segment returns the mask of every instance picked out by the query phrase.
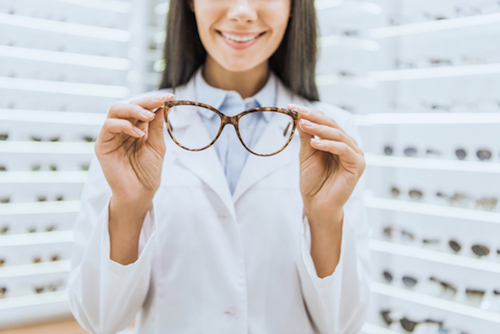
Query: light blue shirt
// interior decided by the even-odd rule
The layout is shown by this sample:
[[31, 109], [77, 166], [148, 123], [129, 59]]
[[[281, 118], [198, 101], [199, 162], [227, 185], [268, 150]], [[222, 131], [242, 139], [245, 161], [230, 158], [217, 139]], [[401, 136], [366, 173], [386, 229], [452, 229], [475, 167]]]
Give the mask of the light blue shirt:
[[[197, 70], [195, 77], [195, 87], [196, 101], [210, 105], [228, 116], [233, 116], [238, 114], [247, 109], [258, 107], [270, 107], [275, 106], [277, 93], [277, 80], [274, 73], [271, 70], [267, 82], [261, 90], [253, 96], [243, 99], [238, 92], [223, 90], [209, 85], [204, 79], [202, 75], [203, 66]], [[231, 193], [233, 194], [237, 182], [247, 158], [250, 153], [242, 144], [239, 139], [233, 126], [228, 123], [214, 145], [225, 173]], [[253, 132], [249, 138], [249, 143], [244, 142], [251, 148], [260, 137], [271, 116], [271, 113], [255, 113], [244, 117], [252, 117], [251, 121], [248, 122]], [[203, 121], [211, 137], [214, 138], [219, 130], [220, 123], [219, 118], [215, 113], [208, 110], [205, 112], [200, 112]]]

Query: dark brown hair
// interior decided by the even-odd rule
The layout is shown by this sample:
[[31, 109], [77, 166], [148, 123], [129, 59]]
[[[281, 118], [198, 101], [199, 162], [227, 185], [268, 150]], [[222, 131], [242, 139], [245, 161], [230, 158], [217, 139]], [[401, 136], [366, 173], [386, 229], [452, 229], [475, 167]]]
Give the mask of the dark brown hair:
[[[317, 44], [318, 29], [315, 9], [313, 0], [291, 0], [291, 15], [283, 39], [276, 51], [269, 59], [270, 68], [292, 92], [311, 101], [320, 100], [315, 80], [315, 69], [317, 58]], [[176, 87], [187, 83], [196, 70], [205, 62], [207, 53], [199, 38], [195, 16], [190, 7], [188, 0], [171, 0], [167, 18], [166, 39], [163, 49], [163, 55], [165, 63], [165, 69], [163, 73], [159, 89]]]

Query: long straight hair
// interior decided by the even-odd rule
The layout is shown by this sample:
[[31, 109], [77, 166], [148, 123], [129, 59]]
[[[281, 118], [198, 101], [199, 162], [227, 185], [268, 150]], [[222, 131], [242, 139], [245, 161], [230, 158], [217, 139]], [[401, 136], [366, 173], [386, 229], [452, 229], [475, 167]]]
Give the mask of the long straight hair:
[[[292, 92], [311, 101], [319, 101], [319, 96], [315, 80], [315, 69], [317, 58], [317, 44], [318, 28], [316, 14], [313, 0], [291, 0], [291, 15], [283, 38], [278, 48], [268, 61], [271, 69]], [[200, 39], [194, 14], [189, 5], [189, 0], [171, 0], [167, 18], [166, 37], [163, 49], [163, 54], [165, 65], [159, 89], [176, 87], [187, 83], [199, 67], [205, 63], [207, 53]]]

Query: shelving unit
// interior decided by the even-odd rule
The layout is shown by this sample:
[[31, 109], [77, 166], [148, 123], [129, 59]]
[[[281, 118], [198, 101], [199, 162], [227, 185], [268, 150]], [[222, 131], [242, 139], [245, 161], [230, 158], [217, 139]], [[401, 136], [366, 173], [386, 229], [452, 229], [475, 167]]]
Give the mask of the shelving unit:
[[500, 274], [500, 263], [489, 261], [488, 260], [471, 258], [466, 256], [447, 253], [431, 250], [416, 246], [409, 246], [380, 240], [372, 239], [370, 242], [370, 249], [375, 252], [380, 252], [388, 254], [418, 259], [466, 268], [476, 270]]
[[445, 159], [419, 158], [414, 158], [390, 156], [383, 156], [367, 153], [365, 155], [366, 162], [368, 166], [415, 169], [421, 169], [433, 171], [455, 171], [477, 173], [489, 173], [496, 174], [500, 173], [500, 163], [488, 162], [465, 161]]
[[468, 28], [480, 26], [485, 26], [500, 23], [500, 13], [492, 13], [494, 14], [479, 15], [468, 17], [457, 18], [409, 24], [376, 28], [370, 30], [370, 36], [376, 39], [395, 37], [401, 37], [422, 34], [442, 31]]
[[[0, 62], [5, 65], [0, 69], [0, 133], [9, 135], [7, 140], [0, 142], [0, 166], [7, 166], [7, 171], [0, 171], [0, 195], [11, 197], [11, 203], [0, 204], [0, 228], [4, 228], [0, 240], [0, 257], [6, 260], [0, 271], [0, 286], [8, 286], [7, 296], [0, 299], [0, 328], [69, 317], [70, 313], [66, 291], [36, 293], [24, 290], [23, 284], [52, 279], [65, 281], [70, 268], [70, 247], [73, 240], [72, 225], [80, 209], [80, 201], [75, 199], [87, 178], [87, 168], [94, 151], [94, 142], [86, 142], [90, 136], [94, 139], [106, 118], [109, 107], [115, 102], [147, 91], [146, 72], [148, 61], [146, 57], [151, 37], [149, 2], [109, 0], [27, 0], [22, 3], [6, 1], [0, 8], [0, 26], [4, 33], [0, 38]], [[15, 262], [24, 254], [43, 257], [43, 262], [30, 264]], [[44, 257], [45, 251], [60, 254], [60, 260], [51, 262]], [[66, 200], [56, 201], [51, 192], [60, 191]], [[55, 231], [27, 233], [31, 229], [38, 231], [45, 230], [50, 226], [56, 226]], [[34, 194], [47, 196], [48, 201], [36, 202]], [[34, 135], [44, 137], [41, 142], [27, 140]], [[46, 141], [53, 137], [61, 137], [57, 142]], [[47, 171], [49, 166], [57, 166], [57, 171]], [[19, 196], [20, 189], [26, 193], [26, 197]], [[29, 171], [38, 165], [39, 171]], [[29, 295], [19, 294], [21, 290]]]
[[436, 297], [425, 295], [405, 289], [394, 287], [386, 284], [378, 283], [372, 283], [371, 290], [374, 293], [384, 295], [393, 298], [404, 300], [409, 302], [423, 305], [430, 308], [438, 309], [457, 314], [461, 316], [465, 316], [473, 318], [475, 320], [482, 320], [500, 324], [500, 313], [493, 312], [466, 305]]
[[[370, 103], [364, 104], [365, 108], [356, 108], [355, 120], [367, 149], [365, 153], [368, 186], [364, 200], [372, 228], [371, 248], [374, 280], [378, 281], [384, 269], [396, 274], [409, 273], [421, 277], [440, 274], [450, 283], [463, 289], [468, 288], [486, 289], [489, 293], [497, 287], [500, 270], [496, 249], [500, 247], [490, 236], [500, 234], [500, 214], [497, 209], [491, 211], [446, 204], [426, 195], [444, 188], [449, 193], [474, 194], [474, 198], [499, 198], [498, 186], [500, 170], [498, 142], [494, 129], [500, 122], [500, 108], [496, 108], [500, 95], [494, 90], [500, 77], [500, 54], [490, 41], [500, 33], [500, 6], [496, 13], [450, 18], [461, 13], [456, 7], [478, 8], [479, 2], [447, 0], [437, 2], [427, 1], [374, 0], [383, 8], [379, 25], [368, 28], [364, 38], [372, 38], [379, 46], [379, 61], [364, 72], [359, 79], [364, 85], [351, 85], [353, 93], [341, 104], [357, 106], [365, 98], [370, 98]], [[390, 284], [372, 283], [373, 301], [363, 333], [376, 334], [393, 334], [401, 332], [381, 326], [380, 309], [385, 308], [402, 312], [411, 319], [426, 319], [438, 314], [445, 322], [444, 326], [470, 333], [491, 333], [500, 331], [500, 313], [433, 296], [422, 293], [426, 289], [404, 289]], [[433, 235], [442, 242], [455, 238], [468, 247], [475, 243], [490, 245], [493, 254], [480, 258], [466, 252], [454, 253], [448, 248], [422, 244], [421, 240], [407, 241], [394, 237], [383, 240], [383, 229], [391, 225], [396, 232], [409, 231], [418, 237]], [[392, 185], [400, 189], [420, 189], [426, 196], [421, 200], [393, 199], [388, 191]], [[476, 156], [477, 150], [485, 148], [491, 151], [492, 161], [480, 161]], [[419, 153], [417, 157], [403, 156], [403, 149], [412, 147]], [[467, 153], [465, 160], [460, 160], [453, 154], [457, 148], [463, 148]], [[450, 154], [424, 156], [423, 152], [429, 149]], [[330, 74], [328, 81], [340, 90], [340, 81]], [[384, 154], [384, 147], [391, 147], [395, 151]], [[492, 303], [488, 294], [482, 302]], [[399, 25], [387, 25], [397, 21], [406, 23]], [[342, 91], [347, 97], [350, 92], [346, 89]], [[464, 57], [469, 56], [469, 65]]]
[[496, 212], [483, 211], [483, 210], [455, 207], [432, 204], [392, 199], [375, 197], [368, 191], [366, 194], [364, 201], [366, 207], [374, 209], [394, 211], [417, 214], [459, 219], [495, 223], [500, 223], [500, 213]]

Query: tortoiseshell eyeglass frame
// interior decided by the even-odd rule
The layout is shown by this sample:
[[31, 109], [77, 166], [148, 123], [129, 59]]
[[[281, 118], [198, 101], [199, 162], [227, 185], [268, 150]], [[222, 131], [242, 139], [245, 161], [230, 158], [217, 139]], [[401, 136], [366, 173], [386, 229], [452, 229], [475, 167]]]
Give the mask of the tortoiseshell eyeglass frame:
[[[294, 135], [300, 116], [298, 111], [274, 107], [266, 107], [252, 108], [244, 111], [234, 116], [227, 116], [217, 109], [209, 105], [202, 103], [183, 100], [175, 100], [171, 101], [164, 101], [163, 106], [167, 131], [174, 142], [180, 147], [189, 151], [201, 151], [206, 149], [215, 143], [222, 132], [226, 124], [232, 124], [240, 141], [245, 148], [251, 153], [258, 156], [272, 156], [282, 151], [287, 147]], [[270, 154], [259, 154], [254, 152], [246, 146], [240, 134], [239, 127], [239, 120], [245, 115], [251, 113], [262, 112], [264, 111], [268, 111], [286, 114], [293, 119], [293, 124], [289, 138], [285, 145], [279, 150]], [[168, 115], [170, 108], [181, 105], [196, 106], [203, 107], [212, 111], [218, 115], [221, 119], [221, 124], [218, 132], [213, 141], [208, 145], [202, 148], [196, 149], [191, 149], [183, 146], [175, 139], [172, 133], [172, 127], [168, 119]], [[288, 130], [288, 125], [284, 132], [284, 136]]]

